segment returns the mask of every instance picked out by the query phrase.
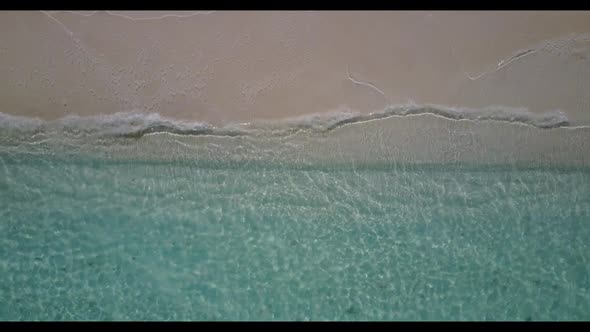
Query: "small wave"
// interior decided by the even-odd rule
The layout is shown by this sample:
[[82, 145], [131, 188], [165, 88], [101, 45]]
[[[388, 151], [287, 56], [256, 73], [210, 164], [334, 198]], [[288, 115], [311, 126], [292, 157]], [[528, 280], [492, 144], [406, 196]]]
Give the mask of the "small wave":
[[387, 108], [383, 111], [360, 115], [333, 124], [327, 129], [331, 129], [349, 123], [379, 119], [394, 116], [402, 116], [430, 114], [453, 120], [492, 121], [496, 121], [523, 124], [545, 129], [562, 127], [571, 125], [565, 113], [559, 110], [545, 113], [534, 113], [524, 108], [499, 107], [499, 106], [480, 109], [454, 108], [442, 106], [426, 105], [423, 106], [410, 104], [406, 105]]
[[328, 132], [344, 125], [397, 116], [421, 115], [430, 114], [452, 120], [497, 121], [528, 125], [544, 129], [570, 126], [567, 116], [561, 110], [539, 114], [522, 108], [490, 107], [483, 109], [456, 108], [430, 105], [417, 105], [409, 104], [389, 107], [379, 112], [363, 113], [348, 110], [344, 111], [314, 114], [274, 121], [259, 121], [251, 123], [231, 124], [219, 127], [203, 122], [191, 122], [167, 118], [155, 113], [131, 112], [124, 112], [107, 115], [84, 117], [74, 115], [51, 121], [6, 114], [0, 112], [0, 132], [31, 134], [63, 134], [77, 136], [97, 135], [102, 136], [138, 138], [148, 134], [159, 133], [169, 133], [183, 135], [208, 135], [233, 136], [269, 134], [273, 135], [288, 135], [303, 130], [318, 132]]
[[135, 136], [141, 136], [155, 132], [169, 132], [183, 134], [200, 134], [207, 133], [213, 130], [213, 127], [206, 123], [175, 120], [163, 117], [155, 113], [129, 112], [122, 112], [109, 115], [101, 115], [86, 117], [75, 115], [69, 116], [53, 121], [46, 121], [36, 118], [30, 118], [5, 114], [0, 112], [0, 130], [13, 131], [25, 133], [63, 133], [77, 135]]

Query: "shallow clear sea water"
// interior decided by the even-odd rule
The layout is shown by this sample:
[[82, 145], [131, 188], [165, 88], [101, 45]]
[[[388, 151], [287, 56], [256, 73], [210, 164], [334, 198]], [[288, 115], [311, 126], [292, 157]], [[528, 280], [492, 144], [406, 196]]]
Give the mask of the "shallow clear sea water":
[[225, 167], [203, 163], [120, 162], [11, 154], [2, 156], [0, 246], [0, 320], [582, 320], [590, 318], [590, 169], [453, 168], [442, 165], [395, 167], [371, 167], [348, 169], [271, 167], [239, 165]]
[[[134, 138], [101, 139], [75, 136], [67, 140], [41, 132], [15, 138], [7, 130], [0, 141], [0, 320], [590, 320], [590, 169], [588, 162], [588, 130], [549, 130], [454, 121], [438, 123], [431, 129], [402, 118], [348, 127], [328, 135], [271, 138], [184, 136], [160, 134]], [[548, 162], [525, 162], [529, 157]], [[427, 157], [442, 161], [420, 162]], [[566, 160], [560, 166], [550, 160]], [[467, 163], [449, 160], [462, 157]]]

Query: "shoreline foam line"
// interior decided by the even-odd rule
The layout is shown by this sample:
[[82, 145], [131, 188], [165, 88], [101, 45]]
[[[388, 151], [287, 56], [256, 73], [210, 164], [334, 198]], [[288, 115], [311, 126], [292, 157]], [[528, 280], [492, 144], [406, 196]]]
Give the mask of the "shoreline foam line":
[[457, 108], [433, 105], [419, 105], [410, 104], [390, 106], [378, 112], [364, 113], [350, 110], [312, 114], [278, 120], [263, 120], [244, 123], [229, 124], [218, 127], [205, 122], [187, 121], [162, 116], [157, 113], [145, 113], [138, 111], [124, 112], [86, 117], [74, 115], [51, 121], [8, 114], [0, 112], [0, 131], [31, 134], [47, 133], [58, 134], [89, 135], [131, 137], [141, 137], [148, 134], [159, 133], [169, 133], [181, 135], [202, 135], [237, 136], [267, 134], [276, 135], [289, 135], [302, 130], [309, 130], [315, 132], [328, 132], [344, 125], [388, 118], [396, 116], [401, 117], [416, 115], [432, 115], [451, 120], [494, 121], [526, 125], [541, 129], [564, 128], [585, 128], [585, 126], [572, 127], [565, 113], [559, 110], [540, 114], [531, 112], [527, 109], [496, 106], [479, 109]]

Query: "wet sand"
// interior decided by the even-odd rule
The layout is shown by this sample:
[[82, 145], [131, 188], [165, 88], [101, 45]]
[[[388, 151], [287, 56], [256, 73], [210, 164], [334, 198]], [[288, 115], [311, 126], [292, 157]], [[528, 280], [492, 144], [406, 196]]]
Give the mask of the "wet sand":
[[366, 113], [380, 110], [389, 105], [409, 102], [473, 108], [492, 106], [521, 107], [536, 113], [563, 110], [573, 126], [590, 124], [590, 103], [587, 92], [590, 73], [590, 12], [249, 12], [37, 12], [0, 12], [0, 111], [9, 114], [54, 119], [73, 114], [85, 116], [137, 110], [180, 119], [218, 123], [254, 121], [258, 119], [280, 119], [314, 113], [350, 109]]

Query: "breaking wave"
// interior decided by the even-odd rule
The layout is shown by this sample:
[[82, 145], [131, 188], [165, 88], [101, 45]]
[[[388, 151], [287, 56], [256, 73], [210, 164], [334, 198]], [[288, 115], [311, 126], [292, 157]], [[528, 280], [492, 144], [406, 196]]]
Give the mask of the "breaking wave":
[[381, 111], [370, 113], [363, 113], [352, 111], [343, 111], [314, 114], [274, 121], [258, 121], [250, 123], [240, 123], [218, 126], [203, 122], [191, 122], [164, 117], [155, 113], [145, 113], [136, 111], [86, 117], [74, 115], [51, 121], [11, 115], [0, 112], [0, 134], [63, 134], [77, 136], [85, 136], [90, 135], [138, 138], [151, 133], [169, 133], [183, 135], [208, 135], [231, 136], [254, 135], [288, 135], [303, 130], [318, 132], [327, 132], [344, 125], [399, 116], [423, 115], [428, 114], [452, 120], [487, 121], [496, 121], [520, 124], [546, 129], [570, 126], [567, 116], [561, 111], [542, 113], [534, 113], [522, 108], [492, 107], [480, 109], [455, 108], [439, 106], [410, 104], [389, 107]]

